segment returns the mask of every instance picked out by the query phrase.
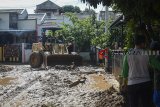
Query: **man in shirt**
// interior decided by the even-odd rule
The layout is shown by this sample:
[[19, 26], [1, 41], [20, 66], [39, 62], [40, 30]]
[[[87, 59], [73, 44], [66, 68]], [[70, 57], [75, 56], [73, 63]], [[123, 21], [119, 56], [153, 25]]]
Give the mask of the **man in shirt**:
[[144, 52], [145, 44], [145, 37], [142, 35], [136, 35], [135, 38], [135, 48], [130, 50], [124, 58], [123, 65], [122, 75], [123, 81], [123, 87], [127, 87], [128, 97], [129, 103], [129, 107], [151, 107], [151, 90], [152, 86], [148, 69], [149, 63], [149, 59], [148, 55], [145, 55], [145, 50]]

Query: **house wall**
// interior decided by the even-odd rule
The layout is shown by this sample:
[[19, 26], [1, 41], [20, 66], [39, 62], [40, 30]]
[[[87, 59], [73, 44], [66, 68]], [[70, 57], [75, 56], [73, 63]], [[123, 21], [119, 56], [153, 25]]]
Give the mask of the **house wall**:
[[33, 19], [34, 20], [19, 20], [18, 23], [18, 29], [23, 30], [36, 30], [36, 28], [37, 20]]
[[37, 24], [39, 24], [43, 23], [43, 22], [46, 17], [46, 13], [38, 13], [34, 14], [28, 14], [28, 19], [37, 19]]
[[19, 14], [18, 19], [27, 19], [28, 13], [25, 8], [22, 12], [22, 14]]
[[0, 30], [10, 29], [9, 28], [9, 13], [0, 13]]
[[[54, 14], [53, 16], [53, 13], [50, 19], [48, 19], [46, 15], [46, 18], [45, 16], [44, 23], [49, 22], [53, 23], [51, 22], [55, 23], [60, 27], [62, 27], [62, 23], [64, 22], [66, 24], [72, 25], [72, 23], [68, 17], [64, 15], [58, 15]], [[42, 28], [49, 27], [55, 27], [53, 25], [51, 26], [47, 26], [46, 24], [46, 26], [39, 24], [37, 25], [38, 31], [38, 36], [42, 36], [41, 33], [42, 33], [41, 30]], [[89, 17], [89, 14], [78, 14], [76, 15], [79, 19], [83, 19]]]
[[38, 36], [42, 36], [42, 35], [41, 32], [42, 34], [41, 30], [42, 28], [51, 27], [55, 27], [53, 26], [57, 27], [54, 25], [59, 25], [57, 26], [61, 27], [63, 22], [66, 24], [72, 24], [72, 23], [69, 19], [68, 17], [62, 15], [59, 15], [55, 16], [51, 19], [44, 19], [44, 23], [49, 22], [51, 22], [52, 24], [52, 22], [57, 24], [53, 25], [45, 25], [41, 24], [43, 25], [39, 24], [37, 26]]

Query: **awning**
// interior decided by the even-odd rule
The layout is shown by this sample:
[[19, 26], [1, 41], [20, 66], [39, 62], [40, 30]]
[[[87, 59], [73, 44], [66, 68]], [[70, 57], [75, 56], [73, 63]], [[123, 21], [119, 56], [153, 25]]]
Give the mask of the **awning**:
[[53, 27], [45, 27], [41, 29], [46, 30], [53, 30], [51, 31], [61, 30], [63, 28]]
[[35, 32], [37, 30], [0, 30], [0, 32], [7, 32], [17, 36], [21, 36], [23, 34], [27, 32]]
[[123, 17], [125, 16], [122, 15], [114, 21], [110, 26], [109, 29], [111, 29], [116, 27], [122, 24], [123, 24], [124, 20]]

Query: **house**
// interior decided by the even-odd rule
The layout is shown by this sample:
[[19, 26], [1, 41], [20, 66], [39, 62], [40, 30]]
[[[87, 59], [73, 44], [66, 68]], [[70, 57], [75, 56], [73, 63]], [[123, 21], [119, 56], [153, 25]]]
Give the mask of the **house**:
[[50, 18], [54, 16], [55, 14], [59, 14], [60, 6], [56, 5], [56, 4], [49, 0], [46, 1], [36, 6], [35, 14], [36, 13], [46, 13], [47, 17]]
[[[53, 32], [57, 30], [61, 29], [61, 28], [63, 24], [63, 23], [68, 24], [72, 24], [72, 23], [69, 18], [70, 17], [68, 17], [62, 13], [58, 12], [60, 11], [60, 6], [59, 6], [51, 1], [49, 0], [46, 1], [36, 6], [35, 14], [34, 14], [30, 16], [30, 15], [28, 16], [30, 20], [31, 16], [37, 19], [37, 15], [40, 16], [38, 15], [42, 14], [44, 15], [40, 22], [38, 20], [37, 27], [37, 33], [38, 37], [42, 37], [44, 33], [48, 30], [52, 30]], [[77, 13], [76, 16], [80, 19], [82, 19], [90, 16], [90, 14], [84, 13], [86, 14], [82, 13]]]
[[[108, 11], [108, 19], [110, 19], [114, 20], [118, 18], [121, 14], [122, 13], [117, 13], [113, 11]], [[97, 16], [97, 17], [99, 21], [104, 20], [105, 20], [105, 11], [100, 11]]]
[[25, 43], [30, 43], [35, 42], [36, 30], [37, 21], [34, 19], [28, 19], [28, 11], [27, 13], [26, 9], [0, 9], [0, 43], [1, 45], [8, 44]]

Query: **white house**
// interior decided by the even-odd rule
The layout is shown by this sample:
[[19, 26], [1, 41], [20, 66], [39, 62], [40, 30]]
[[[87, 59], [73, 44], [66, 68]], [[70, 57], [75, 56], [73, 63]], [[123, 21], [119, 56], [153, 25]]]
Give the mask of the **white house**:
[[34, 39], [36, 35], [36, 31], [37, 21], [36, 19], [28, 19], [28, 14], [26, 10], [27, 9], [0, 9], [0, 44], [6, 44], [23, 43], [30, 43], [34, 42], [33, 37]]
[[[49, 0], [46, 1], [42, 3], [37, 5], [36, 7], [35, 14], [29, 15], [28, 18], [33, 18], [38, 20], [37, 27], [37, 34], [39, 37], [43, 37], [42, 36], [46, 30], [50, 30], [55, 31], [61, 28], [63, 23], [68, 24], [72, 24], [72, 23], [68, 17], [63, 14], [59, 13], [60, 7], [61, 6], [56, 5], [56, 4]], [[90, 14], [78, 13], [75, 15], [80, 19], [82, 19], [90, 16]], [[40, 17], [38, 16], [43, 15]]]
[[[108, 11], [107, 15], [108, 13], [108, 17], [106, 18], [114, 20], [118, 18], [118, 17], [122, 15], [122, 13], [112, 11]], [[105, 20], [105, 11], [100, 11], [97, 15], [97, 20], [102, 21], [100, 20]]]

